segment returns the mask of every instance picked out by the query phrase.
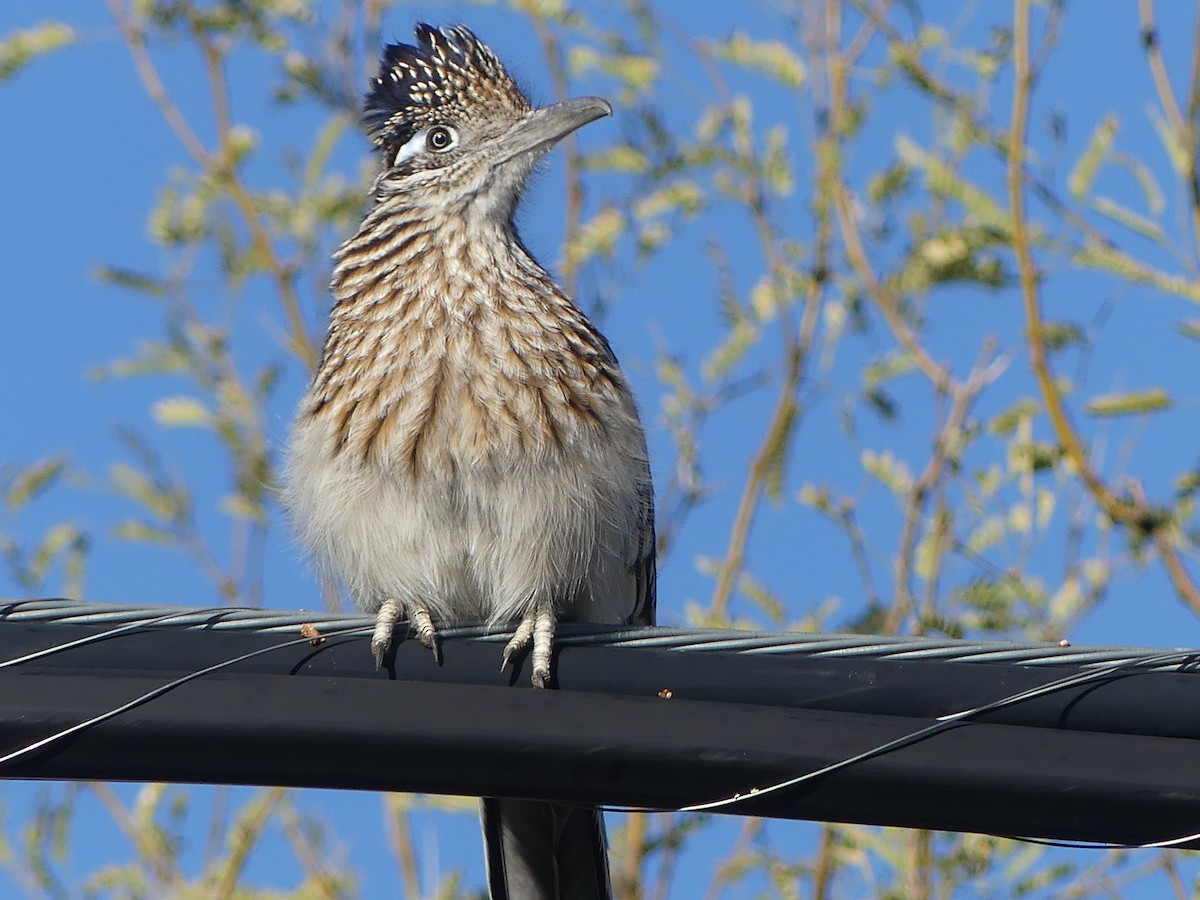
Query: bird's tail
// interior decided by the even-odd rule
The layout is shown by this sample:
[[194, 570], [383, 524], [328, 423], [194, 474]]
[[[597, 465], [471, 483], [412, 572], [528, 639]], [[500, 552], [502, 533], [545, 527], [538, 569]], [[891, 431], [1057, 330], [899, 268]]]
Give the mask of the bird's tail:
[[484, 798], [480, 802], [490, 900], [611, 900], [612, 892], [607, 859], [607, 844], [602, 813], [596, 808], [569, 806], [536, 801]]

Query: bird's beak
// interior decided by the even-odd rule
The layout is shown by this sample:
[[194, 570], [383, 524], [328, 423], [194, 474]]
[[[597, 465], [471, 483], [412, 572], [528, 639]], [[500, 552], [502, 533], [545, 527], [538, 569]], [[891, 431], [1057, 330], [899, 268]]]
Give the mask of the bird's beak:
[[611, 105], [603, 99], [595, 97], [583, 97], [564, 101], [532, 111], [527, 117], [501, 138], [495, 158], [498, 165], [528, 153], [543, 153], [576, 129], [599, 118], [613, 114]]

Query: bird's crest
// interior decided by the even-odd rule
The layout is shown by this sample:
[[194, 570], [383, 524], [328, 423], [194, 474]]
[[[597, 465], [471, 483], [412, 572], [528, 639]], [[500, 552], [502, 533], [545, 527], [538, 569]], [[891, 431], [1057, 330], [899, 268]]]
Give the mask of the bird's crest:
[[380, 69], [365, 97], [363, 121], [369, 135], [376, 145], [385, 148], [404, 143], [418, 130], [447, 118], [461, 117], [497, 106], [514, 113], [528, 112], [530, 104], [493, 51], [469, 30], [461, 25], [437, 30], [425, 23], [415, 27], [416, 45], [392, 44], [385, 47]]

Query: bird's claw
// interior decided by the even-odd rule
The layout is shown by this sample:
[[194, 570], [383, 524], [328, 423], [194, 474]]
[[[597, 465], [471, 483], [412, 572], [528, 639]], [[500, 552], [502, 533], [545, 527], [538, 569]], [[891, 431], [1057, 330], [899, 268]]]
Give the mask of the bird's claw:
[[382, 603], [377, 613], [375, 625], [371, 640], [371, 650], [377, 669], [382, 668], [384, 660], [392, 644], [392, 638], [395, 626], [400, 617], [401, 608], [397, 601], [391, 598], [386, 598]]
[[440, 642], [429, 611], [423, 606], [415, 606], [411, 609], [410, 620], [410, 625], [420, 643], [432, 652], [437, 664], [441, 664]]
[[533, 636], [535, 620], [535, 615], [533, 611], [525, 615], [514, 632], [513, 636], [507, 643], [503, 651], [501, 673], [505, 670], [517, 655], [529, 645]]
[[505, 670], [517, 655], [532, 644], [530, 655], [531, 669], [531, 682], [535, 687], [544, 688], [549, 681], [552, 645], [555, 627], [555, 618], [553, 612], [548, 606], [538, 605], [525, 614], [503, 652], [501, 672]]
[[[388, 598], [383, 601], [377, 614], [376, 621], [371, 640], [371, 650], [377, 669], [383, 667], [383, 662], [392, 646], [395, 628], [401, 617], [403, 609], [400, 603], [394, 599]], [[440, 643], [429, 611], [423, 606], [412, 604], [407, 607], [410, 625], [418, 640], [426, 647], [432, 651], [436, 662], [441, 665]]]

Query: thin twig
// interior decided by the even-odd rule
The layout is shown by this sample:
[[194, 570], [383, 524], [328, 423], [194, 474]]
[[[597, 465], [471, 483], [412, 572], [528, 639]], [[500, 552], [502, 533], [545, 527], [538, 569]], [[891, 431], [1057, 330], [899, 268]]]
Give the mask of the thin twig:
[[995, 381], [1007, 367], [1007, 360], [989, 361], [988, 357], [991, 352], [990, 342], [985, 342], [985, 347], [966, 382], [952, 385], [950, 408], [945, 421], [935, 439], [933, 452], [924, 470], [911, 487], [905, 507], [905, 516], [897, 558], [896, 587], [897, 598], [890, 611], [883, 633], [897, 633], [904, 617], [914, 609], [915, 601], [911, 580], [920, 530], [919, 525], [929, 493], [941, 482], [944, 470], [957, 446], [957, 440], [962, 434], [967, 414], [984, 389]]
[[[827, 203], [815, 204], [816, 234], [812, 265], [814, 276], [809, 281], [800, 326], [797, 332], [790, 307], [784, 300], [788, 292], [785, 276], [787, 267], [780, 255], [775, 234], [767, 216], [765, 194], [757, 181], [748, 188], [746, 204], [751, 213], [759, 243], [766, 259], [776, 300], [782, 347], [783, 369], [773, 408], [762, 439], [751, 460], [708, 611], [712, 621], [724, 622], [737, 578], [743, 568], [752, 525], [778, 448], [788, 440], [798, 409], [796, 395], [810, 356], [825, 295], [825, 274], [828, 266], [832, 233]], [[840, 125], [835, 116], [827, 116], [817, 154], [816, 185], [827, 184], [824, 170], [833, 154]], [[735, 137], [742, 155], [752, 161], [751, 170], [759, 168], [748, 127], [742, 127]], [[829, 27], [837, 40], [836, 24]]]
[[[654, 881], [653, 889], [648, 895], [655, 900], [668, 900], [682, 849], [685, 845], [683, 840], [672, 840], [657, 842], [659, 862]], [[681, 826], [677, 820], [673, 823], [671, 814], [658, 814], [655, 819], [661, 827], [660, 833], [668, 833], [673, 830], [685, 832], [688, 825]], [[631, 886], [626, 896], [617, 898], [620, 900], [639, 900], [647, 895], [647, 891], [641, 889], [641, 885]], [[647, 856], [650, 844], [643, 844], [642, 856]]]
[[705, 900], [717, 900], [726, 895], [726, 890], [737, 876], [744, 875], [745, 869], [743, 858], [749, 851], [762, 828], [762, 820], [757, 818], [747, 818], [742, 825], [737, 838], [726, 859], [717, 867], [717, 871], [705, 895]]
[[621, 832], [621, 840], [624, 848], [617, 856], [620, 863], [613, 885], [618, 900], [633, 900], [641, 896], [641, 869], [648, 844], [647, 837], [648, 814], [635, 812], [626, 816], [624, 826]]
[[[560, 144], [565, 154], [564, 181], [566, 200], [564, 214], [564, 230], [563, 247], [570, 248], [578, 236], [581, 223], [584, 200], [584, 191], [582, 179], [582, 160], [576, 133], [570, 133]], [[561, 46], [557, 36], [541, 14], [534, 12], [529, 15], [538, 38], [550, 74], [555, 101], [559, 102], [569, 98], [569, 77], [563, 61]], [[571, 252], [564, 252], [560, 266], [562, 284], [567, 296], [576, 297], [578, 288], [578, 259]]]
[[235, 896], [251, 852], [258, 847], [264, 832], [286, 794], [287, 789], [282, 787], [271, 787], [263, 790], [257, 798], [245, 806], [235, 824], [231, 844], [225, 859], [219, 879], [210, 896], [219, 900]]
[[217, 785], [214, 791], [210, 821], [205, 846], [203, 858], [203, 864], [206, 869], [216, 858], [225, 839], [225, 833], [231, 787], [227, 785]]
[[1153, 0], [1139, 0], [1139, 13], [1142, 43], [1146, 53], [1152, 76], [1159, 99], [1171, 127], [1176, 133], [1182, 135], [1186, 129], [1185, 120], [1173, 90], [1161, 51], [1154, 9]]
[[[145, 823], [139, 822], [116, 795], [110, 785], [92, 781], [89, 785], [92, 792], [100, 801], [109, 815], [133, 846], [140, 859], [149, 866], [157, 887], [169, 889], [177, 883], [179, 877], [176, 861], [160, 838], [160, 833], [152, 820]], [[145, 784], [140, 790], [139, 797], [152, 796], [153, 801], [142, 808], [151, 811], [167, 788], [167, 784]]]
[[838, 826], [826, 824], [821, 827], [821, 834], [813, 871], [813, 879], [812, 900], [828, 900], [832, 886], [832, 882], [838, 868], [836, 852], [838, 844], [836, 830]]
[[831, 186], [841, 233], [849, 260], [871, 297], [883, 314], [888, 327], [910, 358], [940, 392], [948, 392], [952, 383], [948, 370], [933, 359], [904, 319], [898, 298], [891, 288], [879, 281], [870, 263], [856, 225], [848, 189], [839, 177]]
[[[849, 191], [839, 171], [831, 165], [828, 189], [834, 203], [842, 239], [849, 260], [873, 300], [880, 309], [890, 330], [915, 364], [931, 381], [939, 392], [948, 392], [952, 383], [948, 371], [933, 359], [904, 319], [899, 298], [890, 287], [880, 281], [870, 263], [857, 227]], [[850, 60], [831, 52], [827, 64], [830, 93], [830, 120], [838, 119], [846, 114]], [[870, 19], [876, 28], [882, 30], [887, 24], [877, 9], [870, 9]]]
[[203, 168], [208, 168], [210, 155], [169, 95], [150, 57], [143, 32], [133, 21], [121, 0], [107, 0], [108, 7], [130, 51], [140, 79], [151, 100], [158, 108], [164, 119], [188, 152], [196, 164]]
[[[1128, 280], [1148, 284], [1165, 291], [1200, 301], [1200, 286], [1135, 258], [1119, 248], [1100, 230], [1059, 198], [1051, 187], [1026, 167], [1024, 174], [1026, 184], [1049, 210], [1083, 237], [1080, 243], [1068, 249], [1077, 256], [1100, 250], [1111, 259], [1111, 268], [1121, 272]], [[921, 63], [908, 41], [885, 20], [877, 18], [873, 10], [860, 6], [889, 41], [891, 52], [904, 60], [901, 73], [907, 75], [919, 89], [926, 92], [964, 118], [970, 131], [980, 136], [983, 144], [1007, 164], [1008, 144], [1006, 137], [998, 135], [974, 113], [976, 105], [969, 94], [956, 91]], [[1196, 51], [1200, 54], [1200, 34]], [[1200, 92], [1196, 102], [1200, 106]], [[1200, 196], [1195, 202], [1200, 205]]]
[[281, 805], [280, 818], [284, 833], [295, 857], [307, 875], [305, 896], [323, 897], [327, 900], [338, 900], [345, 895], [339, 888], [339, 880], [335, 872], [336, 868], [306, 833], [294, 804], [289, 801]]
[[1008, 147], [1007, 186], [1010, 206], [1012, 246], [1018, 264], [1019, 282], [1027, 321], [1030, 361], [1055, 435], [1071, 465], [1100, 507], [1114, 521], [1153, 536], [1176, 592], [1200, 615], [1200, 592], [1184, 568], [1170, 534], [1170, 518], [1141, 503], [1129, 501], [1116, 495], [1093, 468], [1079, 436], [1070, 423], [1060, 391], [1050, 368], [1036, 274], [1032, 257], [1024, 197], [1024, 158], [1031, 90], [1031, 75], [1029, 55], [1029, 0], [1016, 0], [1014, 30], [1014, 87]]
[[932, 873], [934, 869], [934, 861], [932, 849], [932, 832], [924, 829], [912, 831], [910, 838], [910, 856], [909, 889], [908, 896], [914, 900], [930, 900], [932, 893]]
[[1190, 895], [1178, 870], [1176, 850], [1161, 850], [1159, 857], [1161, 870], [1163, 871], [1171, 885], [1175, 896], [1179, 900], [1186, 900]]
[[319, 362], [316, 348], [305, 323], [294, 284], [294, 272], [279, 256], [255, 203], [238, 179], [231, 157], [230, 128], [220, 55], [211, 45], [199, 24], [193, 23], [194, 34], [204, 51], [205, 68], [213, 96], [214, 108], [219, 119], [225, 107], [225, 128], [219, 135], [219, 151], [215, 153], [206, 150], [168, 93], [148, 50], [143, 32], [134, 22], [121, 0], [108, 0], [109, 8], [129, 48], [137, 71], [145, 89], [196, 164], [209, 176], [217, 176], [240, 212], [250, 234], [252, 248], [262, 264], [275, 280], [287, 321], [292, 350], [310, 370]]
[[1200, 102], [1196, 94], [1200, 77], [1200, 10], [1197, 11], [1196, 42], [1192, 63], [1192, 79], [1189, 87], [1188, 110], [1186, 117], [1181, 109], [1167, 70], [1161, 47], [1153, 0], [1139, 0], [1139, 14], [1142, 42], [1158, 96], [1169, 126], [1180, 146], [1180, 154], [1184, 169], [1180, 174], [1187, 190], [1193, 233], [1193, 260], [1200, 241], [1200, 173], [1197, 159], [1198, 141], [1196, 115], [1196, 104]]
[[868, 552], [867, 538], [857, 520], [854, 503], [847, 501], [839, 505], [834, 513], [847, 537], [851, 553], [863, 587], [865, 605], [872, 610], [880, 604], [880, 595], [874, 577]]
[[409, 809], [404, 798], [400, 794], [384, 794], [385, 830], [387, 841], [396, 860], [404, 888], [404, 896], [413, 897], [420, 897], [420, 871], [415, 852]]

